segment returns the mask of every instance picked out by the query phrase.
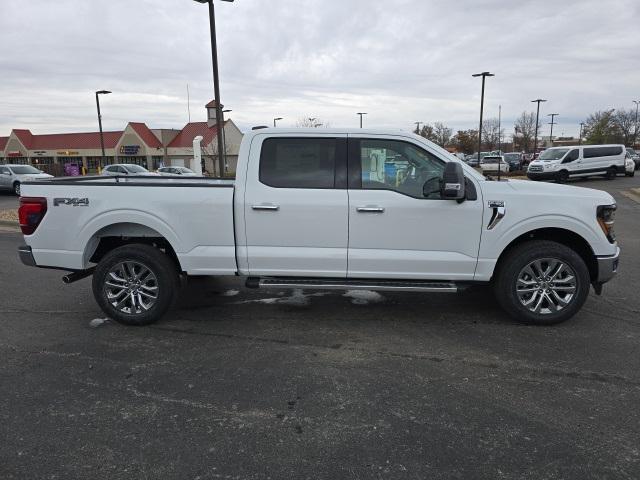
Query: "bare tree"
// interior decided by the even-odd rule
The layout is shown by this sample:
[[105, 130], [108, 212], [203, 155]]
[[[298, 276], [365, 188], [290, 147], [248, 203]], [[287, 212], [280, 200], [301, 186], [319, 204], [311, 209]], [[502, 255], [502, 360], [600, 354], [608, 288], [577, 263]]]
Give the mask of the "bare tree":
[[419, 135], [423, 137], [432, 142], [437, 143], [438, 141], [435, 130], [433, 126], [429, 124], [425, 124], [421, 129], [419, 133]]
[[522, 113], [515, 123], [515, 131], [513, 136], [514, 148], [528, 152], [533, 143], [536, 129], [536, 116], [534, 112], [522, 112]]
[[452, 129], [447, 127], [441, 122], [435, 122], [433, 126], [433, 131], [435, 139], [435, 143], [444, 148], [446, 146], [451, 142], [452, 134]]
[[317, 117], [300, 117], [296, 122], [296, 128], [316, 128], [323, 127], [328, 128], [330, 124]]
[[616, 125], [620, 139], [626, 146], [632, 146], [634, 141], [637, 126], [635, 121], [636, 115], [635, 110], [631, 109], [628, 110], [623, 109], [615, 111], [614, 120]]
[[619, 136], [618, 128], [615, 116], [615, 109], [612, 109], [604, 111], [596, 111], [587, 118], [583, 132], [584, 135], [588, 144], [603, 144], [615, 141]]
[[487, 150], [491, 151], [492, 150], [499, 146], [501, 136], [503, 132], [500, 128], [500, 121], [496, 118], [491, 118], [483, 121], [482, 136], [483, 144]]
[[[225, 163], [225, 171], [221, 176], [218, 170], [218, 146], [215, 137], [211, 141], [208, 145], [201, 145], [202, 160], [205, 168], [209, 161], [211, 162], [212, 172], [213, 176], [218, 177], [226, 176], [229, 172], [229, 166]], [[225, 159], [231, 153], [231, 149], [230, 145], [225, 142]]]

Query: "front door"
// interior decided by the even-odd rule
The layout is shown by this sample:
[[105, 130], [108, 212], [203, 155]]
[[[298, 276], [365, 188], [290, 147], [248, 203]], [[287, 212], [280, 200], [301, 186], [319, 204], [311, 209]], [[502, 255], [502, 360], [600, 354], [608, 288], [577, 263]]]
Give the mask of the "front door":
[[349, 231], [348, 276], [352, 278], [376, 278], [454, 280], [472, 280], [475, 275], [482, 224], [483, 205], [478, 187], [478, 199], [461, 202], [440, 199], [439, 187], [445, 163], [439, 156], [407, 137], [383, 138], [354, 138], [349, 139]]
[[346, 187], [346, 135], [320, 135], [316, 138], [289, 136], [256, 136], [251, 146], [245, 191], [244, 208], [248, 268], [250, 275], [271, 276], [345, 277], [347, 268], [348, 224], [348, 197]]

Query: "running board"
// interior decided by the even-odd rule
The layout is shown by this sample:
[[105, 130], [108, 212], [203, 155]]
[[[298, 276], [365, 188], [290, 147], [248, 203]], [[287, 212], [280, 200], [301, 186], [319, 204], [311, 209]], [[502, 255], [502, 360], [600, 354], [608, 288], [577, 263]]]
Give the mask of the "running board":
[[455, 293], [461, 288], [453, 282], [400, 281], [394, 281], [331, 279], [279, 278], [265, 278], [251, 277], [247, 279], [246, 286], [249, 288], [262, 288], [273, 289], [282, 288], [287, 289], [294, 288], [328, 290], [361, 290], [384, 291], [423, 292]]

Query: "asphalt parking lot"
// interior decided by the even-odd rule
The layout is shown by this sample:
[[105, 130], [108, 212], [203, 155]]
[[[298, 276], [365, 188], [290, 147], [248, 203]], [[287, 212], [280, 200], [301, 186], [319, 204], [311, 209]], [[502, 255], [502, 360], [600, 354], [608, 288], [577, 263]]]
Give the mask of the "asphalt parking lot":
[[0, 190], [0, 210], [15, 208], [17, 208], [19, 203], [18, 201], [18, 197], [11, 192]]
[[512, 322], [495, 304], [486, 288], [453, 295], [393, 294], [349, 295], [311, 291], [282, 292], [246, 291], [238, 280], [201, 279], [191, 282], [180, 303], [162, 322], [148, 328], [129, 328], [108, 322], [92, 328], [91, 320], [103, 317], [90, 294], [90, 280], [63, 286], [60, 272], [22, 267], [15, 253], [22, 237], [7, 231], [0, 234], [0, 478], [6, 479], [220, 479], [390, 478], [395, 479], [528, 479], [561, 478], [567, 479], [640, 478], [640, 204], [622, 193], [640, 184], [639, 177], [579, 182], [575, 184], [608, 190], [619, 204], [616, 228], [623, 251], [619, 276], [606, 286], [602, 298], [592, 293], [583, 310], [573, 320], [555, 327], [529, 327]]

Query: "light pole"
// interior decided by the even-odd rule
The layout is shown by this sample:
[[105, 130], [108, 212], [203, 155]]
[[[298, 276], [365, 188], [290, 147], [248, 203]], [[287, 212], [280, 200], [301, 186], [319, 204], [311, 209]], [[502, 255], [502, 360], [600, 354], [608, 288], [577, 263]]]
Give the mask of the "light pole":
[[[480, 73], [471, 75], [474, 77], [482, 77], [481, 103], [480, 114], [479, 130], [478, 135], [478, 165], [480, 165], [480, 159], [482, 140], [483, 111], [484, 104], [484, 100], [485, 82], [486, 77], [491, 77], [496, 76], [488, 72], [484, 72]], [[500, 171], [500, 168], [497, 170]]]
[[[208, 4], [209, 14], [212, 60], [214, 87], [214, 93], [216, 105], [216, 115], [218, 154], [218, 160], [220, 175], [221, 177], [224, 171], [224, 165], [223, 152], [224, 148], [222, 130], [223, 130], [222, 107], [220, 96], [217, 45], [215, 21], [215, 14], [213, 0], [193, 0], [199, 3]], [[224, 0], [223, 1], [232, 2], [235, 0]]]
[[228, 166], [227, 160], [226, 143], [226, 134], [224, 126], [224, 113], [229, 113], [233, 111], [230, 109], [224, 109], [226, 110], [222, 110], [223, 130], [222, 128], [223, 142], [224, 167], [224, 171], [226, 171]]
[[580, 125], [579, 143], [580, 146], [582, 144], [583, 128], [585, 124], [586, 123], [581, 122]]
[[549, 123], [551, 126], [550, 137], [551, 147], [553, 147], [553, 128], [555, 124], [557, 124], [554, 120], [556, 116], [559, 116], [559, 114], [555, 113], [551, 113], [551, 114], [546, 115], [551, 117], [551, 122]]
[[534, 148], [534, 158], [537, 151], [537, 147], [539, 120], [540, 103], [545, 102], [548, 100], [542, 99], [531, 100], [532, 103], [537, 103], [536, 125], [535, 129]]
[[415, 122], [416, 128], [416, 134], [419, 135], [420, 135], [420, 125], [424, 123], [425, 122]]
[[275, 129], [277, 126], [277, 121], [284, 119], [282, 117], [278, 117], [273, 119], [273, 125]]
[[101, 158], [98, 167], [98, 173], [101, 173], [102, 167], [105, 161], [105, 151], [102, 126], [100, 106], [99, 99], [99, 95], [105, 95], [113, 92], [105, 90], [101, 90], [95, 92], [96, 101], [100, 135], [101, 153]]
[[363, 116], [368, 114], [365, 112], [359, 112], [356, 114], [360, 116], [360, 127], [362, 130], [363, 126]]
[[640, 101], [638, 100], [634, 100], [633, 102], [636, 106], [635, 122], [634, 135], [634, 141], [633, 148], [635, 148], [635, 145], [637, 141], [638, 127], [638, 108], [640, 105]]

